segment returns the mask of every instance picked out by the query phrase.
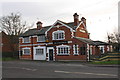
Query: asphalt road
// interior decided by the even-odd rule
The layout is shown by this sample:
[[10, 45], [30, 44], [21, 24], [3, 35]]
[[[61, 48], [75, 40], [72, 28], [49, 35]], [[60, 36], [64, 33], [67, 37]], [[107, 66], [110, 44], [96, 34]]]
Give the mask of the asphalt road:
[[91, 66], [86, 64], [78, 63], [69, 63], [53, 62], [48, 62], [32, 61], [4, 61], [2, 65], [3, 66], [2, 69], [2, 77], [5, 78], [118, 78], [118, 67], [105, 67]]

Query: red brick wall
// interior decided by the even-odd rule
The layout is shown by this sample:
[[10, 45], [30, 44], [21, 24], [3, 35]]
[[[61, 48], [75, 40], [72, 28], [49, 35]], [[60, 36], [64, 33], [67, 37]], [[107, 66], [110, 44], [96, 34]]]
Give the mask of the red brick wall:
[[81, 48], [83, 44], [86, 45], [86, 44], [76, 39], [71, 40], [74, 42], [70, 44], [68, 44], [70, 47], [70, 55], [64, 55], [66, 56], [62, 55], [56, 55], [57, 54], [55, 49], [55, 55], [56, 58], [54, 59], [59, 60], [86, 60], [87, 58], [87, 56], [85, 55], [81, 55], [81, 53], [79, 51], [79, 55], [72, 55], [74, 54], [73, 51], [73, 45], [75, 44], [80, 45], [78, 47], [79, 49], [78, 50], [80, 51], [80, 46]]
[[30, 52], [32, 53], [30, 55], [23, 55], [19, 57], [22, 59], [32, 59], [33, 58], [33, 54], [32, 56], [33, 53], [32, 50], [33, 52], [32, 47], [33, 46], [25, 46], [23, 47], [24, 46], [20, 47], [20, 51], [22, 51], [22, 48], [23, 48], [27, 47], [31, 49]]
[[[89, 38], [89, 33], [87, 33], [86, 29], [84, 27], [84, 25], [82, 23], [79, 27], [79, 29], [78, 27], [75, 33], [75, 36], [78, 37]], [[80, 32], [80, 31], [82, 27], [84, 31], [85, 30], [86, 32], [86, 33]]]
[[[27, 48], [31, 48], [31, 55], [22, 55], [22, 56], [20, 56], [21, 59], [33, 59], [33, 47], [37, 47], [37, 45], [30, 45], [30, 44], [39, 44], [44, 42], [37, 42], [37, 36], [36, 37], [30, 37], [30, 43], [23, 43], [23, 38], [19, 38], [19, 45], [21, 45], [19, 48], [21, 52], [22, 51], [22, 48], [26, 48], [27, 47]], [[46, 46], [46, 45], [41, 45], [41, 46]], [[27, 45], [30, 45], [30, 46], [27, 46]], [[21, 46], [24, 45], [24, 46]], [[25, 45], [26, 45], [26, 46]]]
[[2, 47], [2, 52], [12, 52], [12, 49], [10, 44], [10, 40], [8, 36], [4, 33], [2, 31], [2, 37], [1, 35], [2, 41], [3, 46], [0, 46], [1, 49]]

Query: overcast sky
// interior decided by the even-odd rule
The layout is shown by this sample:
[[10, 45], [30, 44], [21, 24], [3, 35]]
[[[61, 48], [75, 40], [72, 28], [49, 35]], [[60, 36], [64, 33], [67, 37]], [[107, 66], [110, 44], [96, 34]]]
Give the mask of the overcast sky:
[[[106, 40], [107, 32], [111, 32], [115, 30], [118, 26], [118, 3], [120, 0], [19, 0], [1, 0], [0, 3], [0, 16], [4, 16], [9, 14], [13, 12], [15, 13], [20, 12], [22, 15], [23, 20], [27, 21], [30, 24], [34, 23], [35, 24], [39, 19], [43, 24], [43, 26], [46, 26], [54, 24], [56, 20], [60, 20], [66, 22], [73, 22], [73, 14], [77, 12], [79, 15], [79, 20], [81, 17], [85, 17], [87, 21], [87, 27], [88, 31], [90, 34], [90, 38], [93, 40], [100, 40], [104, 41]], [[36, 27], [36, 25], [33, 26]]]

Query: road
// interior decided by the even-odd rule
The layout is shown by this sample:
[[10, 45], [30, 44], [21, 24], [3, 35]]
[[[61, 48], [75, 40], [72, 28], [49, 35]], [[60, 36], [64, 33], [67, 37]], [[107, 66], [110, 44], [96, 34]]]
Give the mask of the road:
[[116, 67], [102, 67], [90, 66], [85, 64], [79, 63], [69, 63], [53, 62], [49, 62], [33, 61], [4, 61], [2, 65], [3, 66], [2, 69], [2, 77], [5, 78], [118, 78], [118, 68]]

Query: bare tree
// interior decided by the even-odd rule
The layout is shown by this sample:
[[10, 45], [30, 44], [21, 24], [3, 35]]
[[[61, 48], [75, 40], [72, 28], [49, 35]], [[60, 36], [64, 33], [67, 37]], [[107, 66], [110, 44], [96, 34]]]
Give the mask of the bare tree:
[[120, 43], [120, 33], [118, 32], [112, 32], [114, 33], [110, 33], [108, 34], [107, 32], [108, 42], [111, 43]]
[[0, 20], [1, 25], [2, 29], [1, 27], [2, 31], [6, 32], [6, 34], [11, 35], [19, 35], [23, 33], [32, 26], [26, 26], [26, 21], [22, 21], [21, 14], [19, 13], [11, 13], [10, 15], [1, 17]]
[[108, 43], [112, 44], [113, 48], [113, 52], [114, 51], [120, 52], [120, 32], [117, 30], [111, 33], [107, 33]]
[[9, 37], [9, 41], [10, 39], [9, 44], [9, 45], [11, 49], [13, 52], [12, 51], [13, 56], [13, 58], [16, 53], [17, 51], [18, 53], [19, 38], [18, 38], [20, 34], [24, 33], [24, 32], [33, 26], [34, 25], [28, 26], [27, 27], [26, 21], [22, 21], [21, 14], [19, 13], [11, 13], [10, 15], [4, 16], [0, 18], [0, 22], [1, 28], [0, 27], [1, 30], [0, 31], [4, 31]]

